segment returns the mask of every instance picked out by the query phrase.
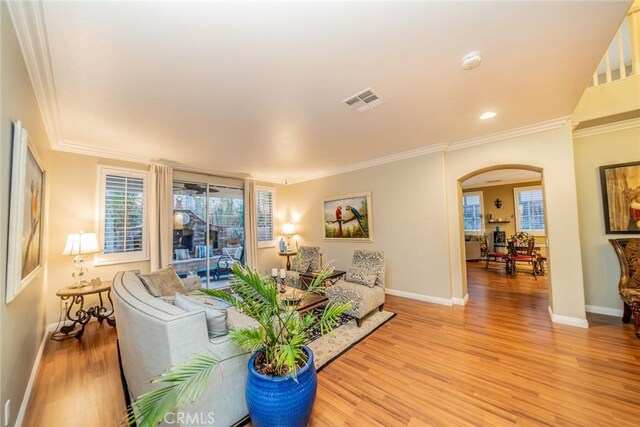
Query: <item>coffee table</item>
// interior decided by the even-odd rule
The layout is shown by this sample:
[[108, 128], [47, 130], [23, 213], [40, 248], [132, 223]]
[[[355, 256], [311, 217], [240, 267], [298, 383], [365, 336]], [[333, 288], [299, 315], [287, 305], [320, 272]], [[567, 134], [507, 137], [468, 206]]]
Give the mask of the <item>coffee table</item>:
[[[327, 303], [328, 299], [325, 295], [313, 293], [303, 298], [297, 308], [298, 312], [302, 313]], [[279, 298], [288, 302], [292, 305], [296, 305], [302, 296], [306, 295], [306, 291], [288, 286], [285, 286], [285, 293], [278, 293]]]
[[[333, 285], [347, 273], [345, 271], [337, 270], [333, 270], [332, 274], [329, 275], [325, 280], [325, 287]], [[314, 279], [320, 275], [320, 272], [308, 272], [300, 274], [300, 281], [307, 287]]]

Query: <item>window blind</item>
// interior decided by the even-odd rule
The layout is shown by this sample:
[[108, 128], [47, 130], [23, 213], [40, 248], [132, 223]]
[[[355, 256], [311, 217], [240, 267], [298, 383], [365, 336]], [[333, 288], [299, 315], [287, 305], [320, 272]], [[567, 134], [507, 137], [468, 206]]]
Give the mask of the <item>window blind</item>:
[[259, 190], [256, 192], [257, 196], [257, 233], [258, 241], [270, 241], [274, 240], [273, 215], [273, 191]]
[[105, 254], [139, 252], [143, 251], [144, 199], [144, 179], [140, 178], [107, 174], [105, 179], [104, 198], [104, 236], [103, 249]]
[[544, 208], [542, 190], [538, 188], [539, 189], [521, 190], [517, 189], [519, 221], [519, 231], [544, 231], [545, 226], [544, 213]]

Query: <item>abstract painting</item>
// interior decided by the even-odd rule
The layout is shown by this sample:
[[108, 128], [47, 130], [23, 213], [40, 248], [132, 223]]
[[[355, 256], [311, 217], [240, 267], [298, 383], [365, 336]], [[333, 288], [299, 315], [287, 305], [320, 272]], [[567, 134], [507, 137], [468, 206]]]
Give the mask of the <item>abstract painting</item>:
[[606, 234], [640, 234], [640, 161], [621, 164], [609, 165], [600, 167], [600, 176], [602, 191]]
[[323, 201], [324, 234], [325, 240], [360, 241], [373, 241], [372, 223], [373, 224], [371, 201], [371, 193], [367, 192], [336, 197], [328, 198]]
[[14, 126], [11, 185], [9, 242], [7, 266], [7, 283], [6, 302], [10, 302], [32, 279], [39, 272], [42, 262], [43, 208], [44, 173], [34, 151], [29, 143], [27, 131], [21, 126], [20, 122], [15, 122]]

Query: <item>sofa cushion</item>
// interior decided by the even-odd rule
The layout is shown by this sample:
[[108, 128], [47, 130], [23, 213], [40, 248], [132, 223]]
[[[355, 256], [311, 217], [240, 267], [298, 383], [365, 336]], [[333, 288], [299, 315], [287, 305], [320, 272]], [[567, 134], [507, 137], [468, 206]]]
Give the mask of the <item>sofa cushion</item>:
[[204, 302], [176, 293], [174, 296], [174, 302], [175, 306], [186, 311], [197, 311], [204, 310], [206, 319], [209, 338], [215, 338], [226, 335], [228, 334], [227, 319], [227, 312], [226, 308], [217, 308], [214, 303], [210, 304], [205, 304]]
[[176, 273], [172, 266], [167, 268], [147, 274], [138, 274], [138, 276], [151, 295], [156, 297], [167, 296], [172, 296], [177, 293], [184, 295], [189, 294], [183, 283]]
[[348, 270], [344, 279], [348, 282], [364, 285], [370, 287], [374, 287], [377, 277], [377, 270], [372, 271], [362, 267], [363, 266], [354, 266]]

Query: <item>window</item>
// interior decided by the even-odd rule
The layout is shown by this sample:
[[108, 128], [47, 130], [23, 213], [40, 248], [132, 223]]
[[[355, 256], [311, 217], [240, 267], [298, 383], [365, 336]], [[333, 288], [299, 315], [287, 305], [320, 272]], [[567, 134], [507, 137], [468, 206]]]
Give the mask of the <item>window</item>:
[[102, 252], [99, 257], [99, 264], [107, 264], [148, 260], [147, 246], [146, 199], [147, 173], [133, 170], [110, 168], [99, 168], [101, 197], [100, 218], [100, 239]]
[[516, 212], [516, 227], [518, 232], [522, 231], [535, 235], [544, 235], [545, 225], [543, 195], [541, 186], [526, 187], [514, 188], [514, 197], [516, 205], [515, 214]]
[[270, 247], [275, 246], [274, 225], [274, 219], [275, 189], [263, 187], [256, 187], [257, 201], [257, 233], [258, 247]]
[[464, 232], [471, 234], [479, 234], [483, 233], [483, 227], [484, 223], [483, 218], [483, 195], [481, 191], [476, 192], [471, 192], [463, 193], [462, 202], [463, 212]]

